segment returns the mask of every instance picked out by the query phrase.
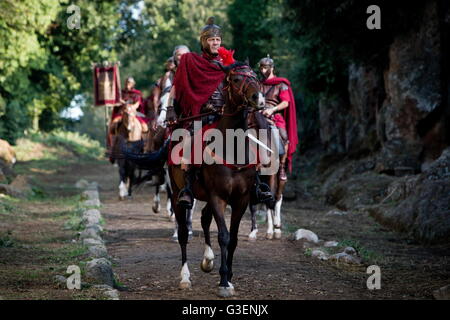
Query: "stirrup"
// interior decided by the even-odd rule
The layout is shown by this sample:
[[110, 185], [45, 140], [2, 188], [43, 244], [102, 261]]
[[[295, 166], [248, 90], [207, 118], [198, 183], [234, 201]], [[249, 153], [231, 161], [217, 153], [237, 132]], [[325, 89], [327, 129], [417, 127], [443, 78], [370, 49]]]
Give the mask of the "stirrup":
[[[178, 197], [177, 205], [186, 209], [192, 209], [193, 205], [193, 200], [194, 198], [192, 193], [190, 189], [186, 188], [184, 188], [179, 192]], [[189, 200], [186, 198], [189, 197]]]
[[259, 203], [269, 203], [274, 201], [274, 199], [273, 195], [269, 186], [265, 183], [260, 182], [260, 183], [256, 185], [256, 197]]

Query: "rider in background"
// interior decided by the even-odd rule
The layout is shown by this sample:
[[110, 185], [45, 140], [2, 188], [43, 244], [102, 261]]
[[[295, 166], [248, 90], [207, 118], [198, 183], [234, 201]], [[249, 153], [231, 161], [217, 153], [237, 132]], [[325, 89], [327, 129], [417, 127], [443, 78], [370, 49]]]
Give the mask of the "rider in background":
[[[124, 87], [121, 92], [121, 105], [113, 108], [110, 125], [109, 124], [108, 144], [110, 150], [113, 150], [113, 139], [112, 137], [117, 126], [122, 118], [123, 107], [126, 105], [131, 105], [133, 109], [137, 111], [137, 117], [140, 122], [142, 126], [142, 131], [147, 133], [149, 119], [145, 117], [145, 111], [143, 101], [142, 92], [134, 88], [136, 83], [132, 76], [128, 76], [125, 81]], [[114, 163], [114, 159], [110, 153], [110, 159], [111, 163]]]
[[164, 126], [164, 122], [166, 118], [170, 93], [173, 85], [173, 82], [177, 67], [179, 65], [181, 57], [184, 54], [190, 52], [189, 48], [184, 45], [179, 45], [174, 48], [172, 56], [167, 60], [166, 65], [166, 73], [157, 81], [159, 87], [155, 88], [153, 99], [153, 105], [157, 106], [159, 107], [155, 107], [155, 111], [159, 113], [156, 125]]
[[287, 181], [286, 170], [287, 165], [292, 172], [292, 157], [298, 143], [296, 111], [295, 102], [290, 83], [286, 78], [277, 77], [274, 73], [274, 62], [269, 55], [259, 61], [259, 70], [263, 78], [262, 85], [262, 89], [265, 96], [266, 103], [266, 107], [262, 112], [266, 117], [270, 119], [279, 130], [281, 141], [281, 147], [279, 151], [280, 159], [279, 179], [283, 181]]

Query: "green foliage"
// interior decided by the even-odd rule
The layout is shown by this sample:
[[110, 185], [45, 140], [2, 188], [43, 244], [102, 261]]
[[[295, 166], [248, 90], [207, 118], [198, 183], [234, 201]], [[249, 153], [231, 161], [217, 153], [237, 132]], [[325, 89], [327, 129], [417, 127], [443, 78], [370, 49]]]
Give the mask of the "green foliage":
[[[277, 75], [291, 79], [298, 108], [300, 150], [305, 142], [318, 136], [318, 102], [322, 96], [344, 95], [347, 91], [348, 64], [355, 60], [383, 66], [387, 63], [388, 50], [394, 36], [417, 27], [424, 3], [418, 0], [382, 1], [375, 3], [382, 8], [382, 29], [373, 31], [366, 28], [367, 7], [373, 3], [368, 0], [355, 1], [351, 0], [223, 0], [106, 0], [100, 1], [78, 0], [36, 0], [24, 1], [2, 0], [0, 4], [0, 136], [11, 142], [31, 131], [51, 131], [57, 128], [79, 130], [100, 141], [104, 140], [104, 123], [98, 110], [89, 109], [92, 104], [92, 85], [91, 62], [112, 61], [121, 60], [121, 76], [133, 75], [137, 82], [137, 88], [148, 94], [151, 86], [163, 73], [164, 64], [176, 45], [186, 44], [194, 51], [199, 51], [199, 33], [209, 16], [214, 16], [223, 30], [223, 45], [236, 50], [236, 59], [243, 60], [248, 57], [252, 66], [269, 53], [275, 59]], [[73, 98], [82, 95], [85, 99], [85, 118], [76, 123], [60, 119], [60, 111], [69, 106]], [[81, 15], [80, 29], [69, 29], [66, 22], [70, 15], [66, 10], [70, 3], [79, 6]]]
[[364, 246], [357, 240], [351, 239], [344, 239], [341, 241], [339, 241], [338, 246], [337, 248], [341, 250], [345, 249], [347, 247], [353, 247], [364, 261], [370, 263], [374, 263], [381, 262], [381, 261], [383, 257], [379, 254], [369, 249], [368, 249]]
[[0, 248], [14, 247], [14, 241], [11, 237], [12, 233], [11, 231], [7, 231], [7, 232], [0, 234]]
[[[90, 137], [90, 139], [99, 141], [104, 144], [106, 133], [105, 111], [104, 107], [94, 107], [91, 105], [87, 105], [82, 107], [83, 115], [80, 120], [75, 122], [71, 127], [71, 131], [76, 131], [84, 134]], [[106, 110], [110, 115], [111, 113], [110, 108]]]
[[165, 61], [172, 55], [174, 47], [181, 44], [187, 45], [191, 51], [200, 51], [199, 34], [209, 16], [214, 16], [217, 24], [223, 28], [223, 45], [230, 48], [232, 37], [226, 10], [231, 0], [218, 1], [212, 0], [145, 0], [141, 14], [137, 19], [132, 18], [130, 9], [141, 1], [129, 1], [122, 1], [120, 8], [122, 15], [121, 25], [124, 31], [120, 37], [120, 61], [122, 62], [121, 73], [122, 78], [132, 74], [137, 83], [136, 87], [147, 92], [153, 83], [163, 75]]
[[81, 134], [77, 132], [73, 132], [60, 130], [56, 130], [51, 132], [47, 134], [42, 135], [38, 140], [50, 146], [62, 147], [72, 152], [76, 155], [81, 157], [92, 158], [97, 158], [101, 156], [103, 152], [103, 150], [99, 142], [91, 139], [86, 135]]
[[[231, 25], [233, 29], [233, 47], [237, 49], [235, 55], [238, 60], [244, 60], [248, 57], [251, 64], [255, 66], [260, 59], [273, 51], [273, 49], [276, 44], [274, 40], [276, 24], [276, 11], [271, 10], [274, 6], [273, 2], [266, 0], [236, 0], [228, 7], [228, 13]], [[279, 1], [274, 2], [279, 4]]]
[[69, 4], [69, 0], [42, 0], [20, 1], [4, 0], [0, 4], [0, 135], [12, 143], [31, 129], [35, 131], [41, 128], [48, 131], [68, 124], [59, 118], [59, 112], [69, 104], [73, 96], [81, 91], [92, 90], [92, 85], [90, 64], [94, 61], [112, 60], [116, 59], [113, 44], [119, 31], [118, 22], [121, 17], [115, 1], [71, 1], [81, 8], [81, 28], [72, 30], [67, 27], [67, 20], [70, 15], [66, 11]]

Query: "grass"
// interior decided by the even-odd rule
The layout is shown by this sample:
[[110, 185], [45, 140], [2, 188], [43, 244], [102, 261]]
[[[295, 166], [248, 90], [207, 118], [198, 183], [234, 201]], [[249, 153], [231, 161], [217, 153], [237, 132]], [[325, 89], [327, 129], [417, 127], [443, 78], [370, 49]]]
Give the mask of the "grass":
[[304, 252], [304, 255], [310, 257], [312, 256], [312, 251], [314, 251], [310, 248], [306, 248]]
[[88, 136], [74, 132], [60, 130], [56, 130], [48, 133], [34, 133], [18, 140], [16, 148], [14, 147], [19, 161], [46, 160], [67, 160], [59, 156], [64, 155], [68, 155], [72, 154], [78, 158], [91, 159], [96, 159], [103, 155], [104, 150], [99, 141], [90, 139]]
[[15, 211], [15, 207], [14, 202], [16, 202], [16, 199], [13, 198], [6, 195], [0, 195], [0, 215], [9, 215]]
[[27, 176], [33, 192], [26, 198], [21, 199], [0, 195], [0, 290], [4, 299], [103, 299], [102, 293], [90, 288], [79, 290], [69, 290], [56, 284], [53, 278], [57, 275], [66, 275], [68, 265], [78, 265], [84, 276], [87, 256], [87, 248], [78, 242], [73, 242], [82, 226], [83, 198], [80, 190], [75, 187], [73, 182], [69, 183], [68, 179], [77, 174], [80, 167], [89, 166], [99, 161], [105, 152], [99, 143], [77, 133], [58, 131], [47, 133], [32, 134], [18, 140], [15, 149], [18, 161], [13, 170], [18, 174]]
[[14, 240], [11, 238], [12, 232], [8, 230], [6, 233], [2, 234], [0, 232], [0, 247], [5, 248], [13, 247], [14, 245]]
[[353, 247], [358, 253], [363, 260], [364, 261], [368, 263], [378, 263], [382, 261], [383, 260], [383, 256], [382, 255], [364, 247], [358, 240], [350, 239], [344, 239], [341, 241], [339, 241], [338, 245], [336, 248], [342, 251], [347, 247]]

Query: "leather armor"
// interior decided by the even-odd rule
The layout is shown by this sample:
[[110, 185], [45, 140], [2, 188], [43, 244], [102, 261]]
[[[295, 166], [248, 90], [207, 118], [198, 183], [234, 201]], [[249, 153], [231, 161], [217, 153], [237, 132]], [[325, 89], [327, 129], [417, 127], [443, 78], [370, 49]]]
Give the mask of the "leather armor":
[[[202, 107], [200, 113], [204, 113], [212, 111], [218, 111], [224, 106], [225, 102], [225, 98], [223, 90], [224, 86], [224, 82], [221, 82], [219, 85], [208, 100]], [[203, 125], [212, 123], [216, 121], [220, 118], [220, 115], [216, 114], [211, 114], [213, 115], [203, 116], [202, 119], [202, 123]]]

